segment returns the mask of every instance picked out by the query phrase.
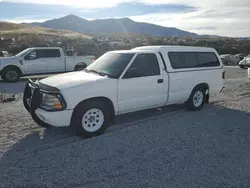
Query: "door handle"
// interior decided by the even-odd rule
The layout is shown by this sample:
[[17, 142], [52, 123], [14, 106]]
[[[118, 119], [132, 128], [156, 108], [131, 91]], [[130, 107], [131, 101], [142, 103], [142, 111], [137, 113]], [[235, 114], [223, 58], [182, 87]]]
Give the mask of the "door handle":
[[157, 83], [163, 83], [163, 79], [159, 79], [158, 78]]

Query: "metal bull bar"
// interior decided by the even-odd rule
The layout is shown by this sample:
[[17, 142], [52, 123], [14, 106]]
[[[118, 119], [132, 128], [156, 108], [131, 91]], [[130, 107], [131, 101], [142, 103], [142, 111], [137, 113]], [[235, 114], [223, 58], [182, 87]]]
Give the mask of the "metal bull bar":
[[[42, 96], [40, 90], [39, 85], [38, 85], [30, 79], [29, 80], [26, 84], [24, 91], [23, 98], [23, 103], [25, 108], [31, 115], [34, 121], [39, 125], [47, 128], [51, 126], [40, 119], [39, 118], [36, 114], [35, 112], [37, 108], [39, 108], [42, 101]], [[32, 91], [33, 89], [33, 93]]]

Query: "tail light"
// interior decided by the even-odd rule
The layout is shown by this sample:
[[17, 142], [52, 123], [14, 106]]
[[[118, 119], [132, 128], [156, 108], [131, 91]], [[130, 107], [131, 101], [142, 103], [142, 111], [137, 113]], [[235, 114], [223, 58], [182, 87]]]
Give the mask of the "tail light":
[[225, 79], [225, 71], [223, 71], [222, 75], [222, 79]]

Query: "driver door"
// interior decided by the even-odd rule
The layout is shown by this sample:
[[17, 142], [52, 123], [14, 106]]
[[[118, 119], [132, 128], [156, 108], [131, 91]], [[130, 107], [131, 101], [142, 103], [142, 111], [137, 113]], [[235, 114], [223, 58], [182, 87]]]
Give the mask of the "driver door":
[[44, 54], [44, 50], [33, 50], [25, 56], [23, 61], [22, 63], [24, 67], [23, 71], [25, 75], [26, 74], [37, 74], [46, 73], [47, 71], [47, 64], [46, 59], [43, 58]]
[[167, 100], [167, 94], [164, 89], [164, 84], [163, 75], [160, 69], [162, 69], [158, 63], [158, 59], [156, 55], [152, 53], [148, 53], [146, 54], [138, 54], [122, 78], [118, 82], [118, 97], [119, 113], [124, 113], [156, 107], [161, 106], [165, 104]]

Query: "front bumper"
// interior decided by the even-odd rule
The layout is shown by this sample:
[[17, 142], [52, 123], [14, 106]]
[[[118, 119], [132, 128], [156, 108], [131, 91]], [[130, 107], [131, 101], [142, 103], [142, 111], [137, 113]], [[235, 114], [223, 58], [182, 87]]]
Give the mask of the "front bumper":
[[[26, 85], [24, 90], [23, 101], [24, 106], [26, 109], [31, 115], [34, 121], [39, 125], [47, 128], [53, 126], [60, 127], [69, 126], [70, 124], [71, 118], [73, 111], [74, 110], [53, 111], [46, 111], [40, 108], [41, 103], [42, 101], [42, 97], [39, 86], [35, 83], [33, 81], [29, 80], [29, 81]], [[31, 88], [33, 88], [33, 92], [32, 94]]]

